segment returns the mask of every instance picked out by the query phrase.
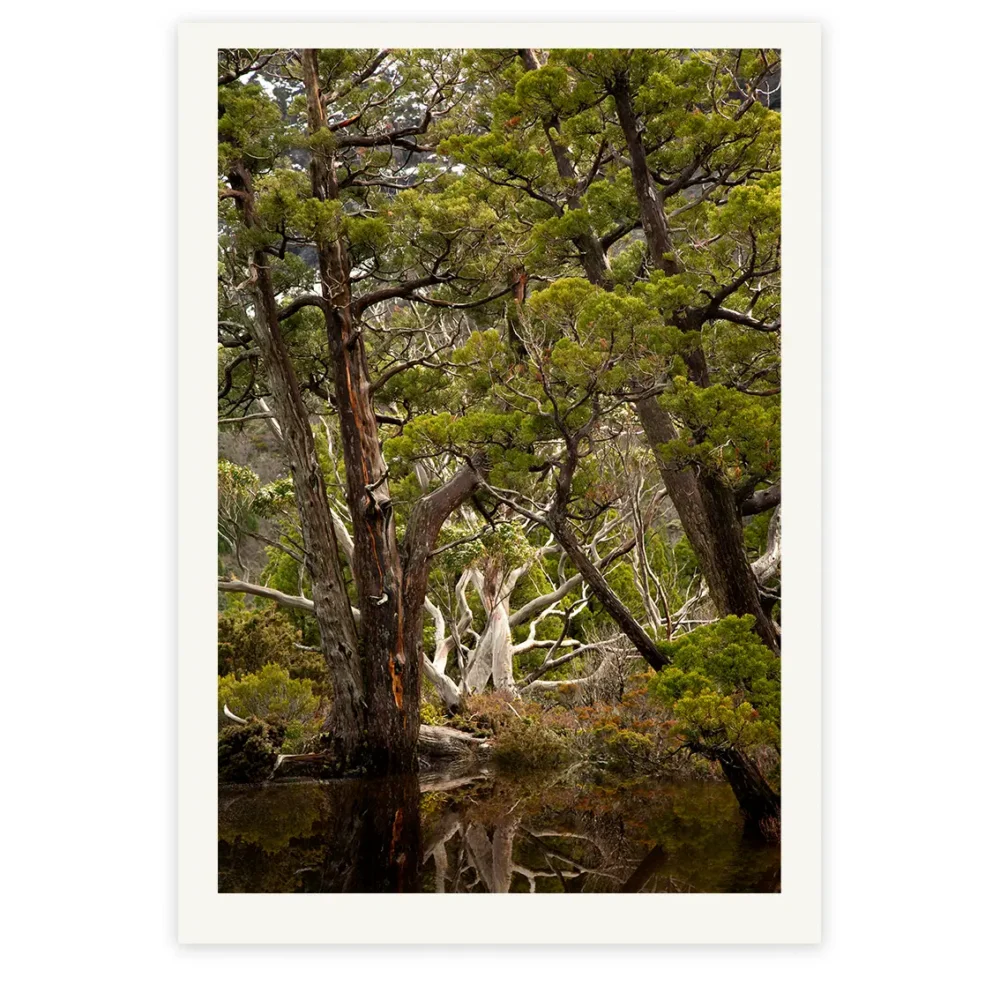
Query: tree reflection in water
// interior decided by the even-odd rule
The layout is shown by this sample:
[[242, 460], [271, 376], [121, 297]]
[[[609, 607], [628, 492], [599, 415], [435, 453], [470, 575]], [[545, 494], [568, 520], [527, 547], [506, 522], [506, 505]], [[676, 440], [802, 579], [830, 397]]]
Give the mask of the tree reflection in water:
[[744, 839], [739, 809], [727, 785], [721, 783], [581, 782], [576, 775], [508, 778], [486, 774], [463, 778], [424, 780], [413, 778], [274, 784], [221, 790], [219, 818], [219, 891], [236, 892], [780, 892], [780, 847]]

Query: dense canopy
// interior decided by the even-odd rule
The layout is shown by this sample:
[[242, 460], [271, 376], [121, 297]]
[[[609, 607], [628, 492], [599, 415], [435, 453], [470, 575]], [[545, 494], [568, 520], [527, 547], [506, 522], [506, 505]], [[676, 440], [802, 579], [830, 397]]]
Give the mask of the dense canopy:
[[407, 772], [415, 768], [420, 721], [467, 711], [469, 700], [491, 690], [511, 704], [539, 700], [614, 703], [640, 678], [679, 746], [719, 763], [737, 792], [748, 768], [772, 796], [751, 757], [760, 747], [778, 748], [780, 623], [780, 62], [774, 50], [309, 50], [222, 50], [219, 55], [219, 487], [220, 707], [260, 719], [284, 713], [278, 741], [319, 729], [329, 770]]

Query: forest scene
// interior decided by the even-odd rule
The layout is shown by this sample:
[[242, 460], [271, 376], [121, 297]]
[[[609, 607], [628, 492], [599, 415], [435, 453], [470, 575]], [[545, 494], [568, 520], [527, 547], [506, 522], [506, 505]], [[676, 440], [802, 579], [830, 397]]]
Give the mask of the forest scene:
[[566, 49], [231, 49], [218, 51], [218, 666], [219, 892], [781, 892], [781, 67], [779, 50]]

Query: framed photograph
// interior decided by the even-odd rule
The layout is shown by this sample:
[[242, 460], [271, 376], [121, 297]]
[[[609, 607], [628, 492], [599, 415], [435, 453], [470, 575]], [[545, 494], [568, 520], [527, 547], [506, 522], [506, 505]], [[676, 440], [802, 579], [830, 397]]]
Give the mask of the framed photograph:
[[179, 937], [182, 943], [809, 943], [821, 938], [820, 35], [816, 24], [658, 23], [186, 23], [179, 28], [179, 394]]

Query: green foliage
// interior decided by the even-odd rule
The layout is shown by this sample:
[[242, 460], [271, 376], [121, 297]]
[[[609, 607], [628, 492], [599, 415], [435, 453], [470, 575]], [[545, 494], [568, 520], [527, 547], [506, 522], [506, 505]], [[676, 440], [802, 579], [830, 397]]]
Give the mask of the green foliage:
[[285, 143], [279, 108], [264, 92], [259, 85], [252, 85], [219, 87], [220, 116], [218, 125], [219, 141], [218, 151], [220, 172], [225, 173], [233, 161], [241, 161], [251, 170], [259, 169], [261, 165], [272, 162]]
[[516, 718], [503, 727], [493, 739], [493, 759], [499, 769], [504, 770], [526, 771], [549, 769], [564, 763], [569, 759], [570, 751], [566, 740], [552, 729], [529, 718]]
[[590, 753], [610, 770], [624, 772], [640, 772], [654, 768], [657, 763], [657, 745], [649, 735], [611, 725], [603, 725], [594, 729], [592, 735], [594, 742]]
[[420, 706], [420, 716], [421, 724], [432, 726], [443, 726], [448, 724], [448, 718], [437, 706], [429, 701], [423, 700]]
[[259, 671], [266, 663], [275, 663], [287, 670], [293, 678], [308, 678], [318, 686], [325, 678], [325, 665], [321, 655], [310, 650], [298, 649], [302, 637], [285, 613], [268, 601], [258, 608], [247, 608], [241, 595], [233, 594], [218, 618], [218, 671], [220, 676], [232, 675], [238, 678]]
[[732, 745], [742, 749], [762, 745], [778, 745], [780, 725], [780, 661], [762, 642], [753, 630], [754, 618], [731, 616], [698, 629], [663, 647], [670, 664], [649, 681], [650, 697], [668, 708], [681, 725], [681, 731], [692, 743], [715, 746]]
[[759, 555], [766, 549], [769, 525], [774, 512], [771, 510], [755, 516], [746, 524], [744, 531], [744, 539], [748, 553], [754, 557]]
[[[221, 719], [223, 704], [228, 705], [232, 712], [241, 717], [273, 720], [287, 725], [296, 722], [304, 727], [316, 724], [320, 702], [308, 681], [291, 679], [288, 671], [273, 663], [264, 665], [258, 672], [238, 677], [231, 675], [220, 677], [218, 683], [218, 704]], [[297, 729], [297, 735], [302, 736], [302, 731]]]
[[[712, 476], [735, 490], [780, 479], [780, 116], [740, 92], [778, 57], [770, 51], [552, 49], [533, 70], [508, 50], [398, 50], [376, 60], [376, 50], [327, 49], [318, 54], [328, 125], [310, 132], [299, 60], [280, 57], [248, 83], [237, 80], [219, 89], [220, 277], [220, 414], [246, 414], [253, 399], [274, 395], [253, 339], [258, 314], [250, 252], [264, 251], [279, 310], [320, 287], [315, 248], [331, 247], [346, 260], [369, 372], [400, 540], [416, 500], [474, 455], [492, 490], [510, 490], [535, 512], [552, 511], [555, 479], [573, 462], [565, 514], [585, 545], [608, 526], [601, 552], [627, 535], [635, 482], [656, 482], [656, 458]], [[669, 644], [669, 665], [649, 686], [665, 729], [633, 730], [649, 718], [604, 717], [587, 738], [600, 759], [634, 767], [660, 759], [672, 720], [694, 741], [719, 737], [744, 745], [776, 742], [781, 707], [778, 664], [745, 621], [727, 619]], [[292, 711], [288, 684], [312, 679], [312, 696], [320, 695], [327, 672], [322, 657], [296, 647], [318, 643], [315, 623], [235, 598], [219, 619], [219, 670], [233, 691], [245, 679], [261, 702], [239, 714], [273, 714], [266, 685], [287, 678], [276, 704], [291, 725], [307, 725], [306, 709]], [[291, 479], [263, 483], [251, 467], [219, 463], [219, 549], [268, 585], [288, 593], [312, 593], [299, 561], [283, 549], [302, 547]], [[475, 498], [477, 514], [451, 518], [434, 545], [447, 547], [433, 562], [430, 585], [451, 598], [458, 575], [472, 567], [497, 575], [527, 565], [513, 596], [514, 606], [548, 590], [567, 567], [539, 552], [547, 532], [511, 523], [485, 487]], [[309, 412], [330, 414], [336, 363], [321, 310], [307, 307], [280, 321], [282, 339]], [[669, 227], [679, 274], [661, 274], [647, 252], [617, 97], [624, 87], [632, 103]], [[672, 612], [689, 596], [700, 567], [678, 524], [652, 517], [644, 536], [646, 562]], [[527, 709], [522, 720], [506, 706], [489, 723], [508, 759], [556, 757], [577, 738]], [[678, 438], [654, 457], [637, 430], [633, 401], [662, 389]], [[332, 503], [343, 512], [346, 449], [326, 416], [313, 424], [319, 464]], [[608, 582], [634, 616], [645, 621], [643, 593], [631, 563], [622, 560], [606, 570]], [[571, 621], [568, 636], [584, 640], [609, 624], [601, 604], [593, 599]], [[310, 156], [337, 172], [328, 197], [315, 197]], [[767, 514], [749, 525], [745, 545], [756, 553], [766, 541]], [[257, 221], [248, 227], [238, 189], [249, 174]], [[694, 384], [688, 358], [704, 351], [711, 385]], [[554, 613], [537, 627], [538, 639], [558, 638], [563, 621]], [[544, 648], [519, 656], [519, 675], [542, 663]], [[362, 605], [347, 559], [341, 560], [350, 600]], [[284, 548], [254, 544], [278, 528]], [[484, 616], [481, 600], [468, 595], [477, 628]], [[403, 143], [386, 141], [387, 132], [406, 126]], [[426, 280], [413, 294], [391, 286]], [[739, 277], [751, 260], [757, 270], [751, 281]], [[710, 302], [729, 311], [706, 320]], [[594, 278], [594, 246], [605, 274]]]
[[764, 478], [773, 478], [780, 465], [780, 406], [773, 399], [754, 397], [722, 385], [701, 389], [679, 375], [674, 381], [674, 393], [668, 398], [672, 412], [684, 421], [687, 434], [662, 448], [666, 461], [681, 464], [692, 463], [713, 471], [735, 489], [750, 479], [753, 484]]
[[218, 463], [218, 488], [219, 536], [221, 549], [226, 552], [233, 551], [243, 534], [257, 532], [261, 518], [273, 518], [289, 510], [294, 505], [294, 491], [289, 477], [264, 485], [261, 484], [259, 476], [249, 468], [221, 459]]
[[723, 695], [706, 687], [699, 693], [691, 692], [678, 699], [674, 705], [678, 732], [687, 739], [692, 748], [711, 757], [730, 748], [745, 752], [768, 746], [776, 746], [779, 737], [777, 725], [761, 718], [759, 713], [749, 702], [736, 700], [733, 696]]
[[[444, 555], [442, 565], [452, 573], [459, 573], [472, 566], [493, 566], [501, 576], [527, 563], [536, 553], [535, 547], [529, 542], [520, 526], [510, 521], [499, 521], [488, 527], [483, 523], [480, 535], [450, 549]], [[441, 544], [447, 544], [447, 535], [442, 535]], [[460, 538], [468, 536], [467, 530]]]

